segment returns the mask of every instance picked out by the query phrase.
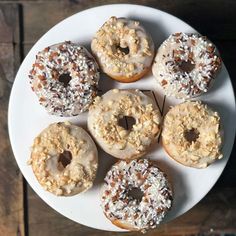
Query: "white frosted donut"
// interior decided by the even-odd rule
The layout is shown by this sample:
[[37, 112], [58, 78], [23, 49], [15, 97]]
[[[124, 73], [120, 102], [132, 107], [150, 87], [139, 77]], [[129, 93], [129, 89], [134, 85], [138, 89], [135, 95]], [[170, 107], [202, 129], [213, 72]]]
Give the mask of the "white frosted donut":
[[39, 134], [34, 140], [31, 155], [29, 162], [32, 166], [33, 171], [38, 181], [44, 189], [56, 195], [61, 195], [65, 196], [74, 195], [87, 190], [92, 187], [94, 178], [96, 174], [98, 162], [98, 156], [97, 149], [93, 141], [86, 131], [79, 127], [68, 123], [63, 123], [54, 123], [50, 125]]
[[184, 165], [197, 168], [205, 168], [216, 160], [222, 158], [223, 156], [221, 152], [222, 141], [220, 125], [220, 119], [219, 114], [211, 109], [205, 104], [203, 104], [199, 101], [189, 101], [172, 107], [166, 115], [164, 120], [162, 134], [162, 144], [167, 153], [175, 160]]
[[212, 84], [221, 66], [221, 60], [216, 48], [206, 37], [195, 34], [176, 33], [169, 36], [169, 38], [162, 43], [157, 52], [152, 68], [152, 72], [158, 83], [164, 90], [165, 94], [168, 96], [172, 96], [185, 99], [198, 96], [208, 91]]
[[[138, 90], [123, 90], [113, 89], [104, 94], [102, 97], [96, 97], [93, 105], [90, 107], [87, 122], [90, 133], [103, 150], [115, 157], [122, 159], [131, 159], [143, 156], [148, 150], [151, 145], [156, 141], [160, 131], [160, 127], [161, 117], [159, 112], [155, 107], [154, 103], [151, 98], [147, 96]], [[133, 117], [136, 123], [132, 127], [130, 131], [126, 130], [118, 124], [119, 120], [123, 118], [124, 116]]]
[[149, 229], [157, 227], [163, 219], [167, 212], [171, 208], [172, 202], [172, 192], [165, 174], [152, 162], [146, 159], [137, 159], [139, 160], [125, 161], [120, 161], [113, 165], [105, 177], [105, 183], [102, 189], [101, 206], [105, 215], [112, 223], [121, 228], [133, 231], [140, 231], [144, 232]]
[[106, 22], [103, 25], [96, 34], [93, 39], [91, 44], [91, 48], [93, 52], [103, 71], [111, 77], [116, 80], [127, 83], [135, 81], [141, 78], [150, 68], [154, 55], [154, 45], [151, 37], [150, 36], [139, 22], [131, 20], [124, 18], [118, 18], [113, 16]]
[[98, 66], [95, 60], [89, 52], [83, 47], [68, 41], [62, 43], [56, 44], [48, 47], [38, 53], [29, 75], [32, 90], [35, 92], [39, 99], [40, 104], [43, 105], [49, 114], [61, 116], [74, 116], [86, 111], [96, 95], [99, 77]]

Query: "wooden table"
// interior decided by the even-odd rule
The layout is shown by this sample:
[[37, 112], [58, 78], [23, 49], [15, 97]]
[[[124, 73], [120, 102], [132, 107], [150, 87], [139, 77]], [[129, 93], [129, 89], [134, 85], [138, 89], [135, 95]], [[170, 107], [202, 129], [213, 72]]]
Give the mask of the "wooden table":
[[[42, 0], [36, 1], [24, 0], [6, 1], [0, 0], [0, 127], [0, 236], [8, 236], [15, 235], [19, 236], [28, 235], [32, 236], [83, 235], [89, 236], [102, 235], [121, 235], [121, 233], [116, 233], [100, 231], [77, 224], [62, 216], [44, 203], [31, 189], [21, 175], [13, 156], [8, 136], [7, 119], [8, 102], [11, 88], [15, 74], [22, 60], [36, 40], [55, 24], [61, 20], [75, 13], [85, 9], [103, 4], [114, 3], [123, 3], [128, 1], [117, 0], [73, 0], [67, 1], [57, 0], [47, 1]], [[222, 175], [217, 183], [204, 199], [188, 212], [170, 223], [160, 226], [157, 230], [151, 231], [147, 235], [183, 236], [190, 235], [222, 235], [226, 233], [232, 234], [236, 232], [236, 152], [235, 147], [229, 161]], [[218, 46], [235, 88], [236, 67], [235, 63], [236, 47], [236, 1], [230, 0], [157, 0], [130, 0], [129, 3], [136, 3], [151, 6], [170, 13], [184, 20], [203, 34], [207, 35]], [[124, 235], [139, 235], [136, 233], [127, 233]]]

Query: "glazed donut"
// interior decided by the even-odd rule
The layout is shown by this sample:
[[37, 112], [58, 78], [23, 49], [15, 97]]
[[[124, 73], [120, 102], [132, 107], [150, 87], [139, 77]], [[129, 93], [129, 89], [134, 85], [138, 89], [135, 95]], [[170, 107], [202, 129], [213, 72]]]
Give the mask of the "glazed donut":
[[91, 54], [83, 47], [68, 41], [67, 42], [56, 44], [48, 47], [38, 53], [29, 75], [32, 90], [35, 92], [39, 99], [40, 104], [44, 106], [49, 114], [61, 116], [74, 116], [86, 111], [96, 95], [99, 77], [98, 66]]
[[216, 48], [206, 37], [196, 34], [174, 33], [166, 40], [165, 40], [158, 50], [152, 67], [152, 72], [158, 83], [164, 90], [165, 94], [168, 96], [173, 96], [177, 98], [186, 99], [198, 96], [208, 91], [212, 84], [221, 66], [221, 60]]
[[68, 196], [77, 194], [87, 190], [92, 187], [94, 178], [95, 178], [98, 162], [98, 156], [97, 149], [93, 141], [86, 131], [79, 127], [71, 124], [67, 122], [63, 123], [54, 123], [50, 125], [39, 134], [34, 140], [32, 148], [31, 157], [28, 164], [31, 164], [34, 173], [41, 186], [46, 190], [56, 195]]
[[172, 202], [172, 192], [165, 174], [152, 162], [146, 159], [137, 159], [139, 160], [120, 161], [113, 165], [105, 177], [105, 183], [102, 189], [101, 206], [105, 215], [112, 223], [121, 228], [133, 231], [140, 231], [144, 232], [151, 228], [155, 228], [163, 219], [167, 212], [171, 208]]
[[[156, 141], [160, 131], [160, 127], [161, 117], [159, 111], [155, 107], [154, 103], [151, 98], [147, 96], [138, 90], [123, 90], [113, 89], [104, 94], [102, 97], [96, 97], [93, 105], [90, 107], [87, 121], [88, 129], [95, 140], [104, 151], [115, 157], [122, 159], [132, 159], [140, 157], [147, 153], [147, 151], [151, 145]], [[132, 127], [130, 132], [119, 125], [119, 120], [123, 118], [124, 116], [133, 117], [136, 123]]]
[[220, 127], [220, 118], [218, 113], [214, 111], [205, 104], [204, 104], [199, 101], [189, 101], [172, 107], [166, 115], [164, 119], [162, 134], [162, 143], [165, 150], [173, 159], [186, 166], [198, 168], [205, 168], [216, 160], [222, 158], [223, 156], [220, 151], [222, 144], [222, 133]]
[[139, 79], [145, 75], [150, 68], [154, 55], [154, 45], [151, 37], [140, 24], [138, 21], [135, 21], [124, 18], [117, 18], [113, 16], [102, 26], [96, 34], [92, 41], [91, 46], [92, 51], [100, 65], [103, 71], [111, 77], [116, 80], [127, 83], [135, 81]]

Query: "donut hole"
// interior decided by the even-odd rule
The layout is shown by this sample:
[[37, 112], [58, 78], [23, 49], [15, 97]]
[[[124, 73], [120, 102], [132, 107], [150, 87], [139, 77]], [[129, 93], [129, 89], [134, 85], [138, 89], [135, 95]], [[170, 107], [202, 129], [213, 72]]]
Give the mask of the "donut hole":
[[193, 128], [189, 130], [186, 130], [184, 133], [184, 137], [188, 142], [193, 143], [191, 142], [196, 142], [197, 138], [198, 140], [199, 135], [199, 131], [197, 129]]
[[58, 80], [62, 83], [63, 83], [64, 87], [66, 87], [69, 83], [72, 78], [69, 73], [64, 73], [60, 75], [59, 76]]
[[192, 61], [188, 60], [189, 61], [181, 61], [180, 66], [179, 64], [179, 69], [184, 72], [190, 73], [195, 67], [195, 65]]
[[120, 53], [125, 55], [129, 54], [129, 50], [130, 51], [128, 46], [126, 47], [122, 47], [119, 45], [116, 46], [116, 50], [120, 55]]
[[72, 155], [70, 151], [66, 150], [63, 151], [63, 152], [59, 154], [58, 163], [58, 168], [61, 172], [65, 167], [66, 169], [66, 166], [70, 164], [72, 159]]
[[122, 127], [126, 130], [130, 131], [135, 123], [136, 123], [136, 120], [132, 117], [128, 116], [125, 116], [121, 117], [118, 121], [118, 125]]
[[142, 198], [144, 195], [143, 191], [139, 188], [135, 187], [131, 188], [128, 192], [128, 197], [132, 197], [130, 198], [135, 199], [139, 202], [141, 202]]

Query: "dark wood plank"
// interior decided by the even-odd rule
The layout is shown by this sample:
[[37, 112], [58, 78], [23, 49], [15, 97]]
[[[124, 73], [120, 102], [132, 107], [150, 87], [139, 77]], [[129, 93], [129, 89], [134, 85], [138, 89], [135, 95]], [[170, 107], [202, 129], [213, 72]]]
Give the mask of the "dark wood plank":
[[19, 9], [19, 5], [17, 4], [1, 4], [0, 2], [0, 33], [1, 31], [0, 43], [19, 43], [20, 38], [19, 35], [19, 13], [18, 15]]
[[18, 68], [20, 59], [19, 52], [19, 35], [18, 6], [17, 4], [0, 4], [0, 30], [1, 34], [0, 41], [0, 105], [1, 109], [0, 116], [0, 151], [1, 155], [0, 160], [0, 167], [1, 165], [0, 175], [0, 235], [24, 235], [24, 221], [23, 198], [23, 185], [22, 176], [18, 168], [12, 152], [8, 137], [7, 118], [8, 102], [12, 83], [14, 79], [16, 68]]
[[[169, 223], [162, 225], [157, 229], [149, 232], [145, 235], [150, 236], [154, 236], [158, 235], [163, 236], [192, 235], [193, 234], [215, 232], [236, 232], [236, 224], [235, 226], [236, 218], [236, 189], [228, 188], [218, 188], [217, 190], [213, 189], [204, 199], [191, 210], [175, 220]], [[73, 222], [65, 218], [47, 206], [30, 188], [29, 193], [29, 235], [40, 236], [40, 235], [49, 236], [84, 235], [88, 236], [101, 235], [119, 235], [118, 233], [106, 232], [89, 228]], [[137, 233], [128, 233], [125, 235], [129, 236], [140, 235]]]
[[[175, 0], [171, 1], [161, 0], [158, 1], [154, 0], [130, 0], [129, 3], [147, 5], [170, 13], [184, 20], [202, 33], [206, 35], [213, 40], [236, 40], [236, 28], [234, 27], [236, 23], [236, 17], [234, 16], [236, 7], [236, 1], [232, 1], [216, 0], [218, 1], [210, 0], [206, 1], [202, 0], [197, 1], [193, 0]], [[24, 2], [24, 13], [25, 43], [31, 43], [37, 40], [50, 28], [61, 20], [73, 14], [85, 9], [103, 4], [120, 3], [128, 2], [124, 0], [111, 0], [101, 1], [99, 0], [59, 1], [54, 0], [49, 2]]]

